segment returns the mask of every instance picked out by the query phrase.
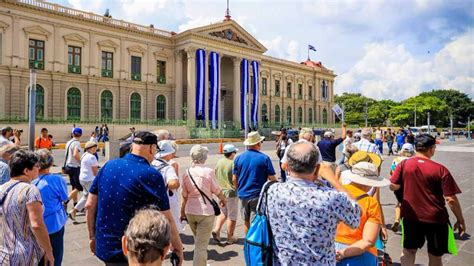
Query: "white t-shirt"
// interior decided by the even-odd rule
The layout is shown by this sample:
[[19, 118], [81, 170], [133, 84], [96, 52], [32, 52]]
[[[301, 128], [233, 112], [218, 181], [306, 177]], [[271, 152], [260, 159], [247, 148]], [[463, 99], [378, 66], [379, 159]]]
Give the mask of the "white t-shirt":
[[73, 154], [74, 154], [74, 150], [76, 149], [80, 152], [79, 153], [81, 152], [81, 148], [80, 143], [79, 141], [75, 139], [72, 139], [68, 141], [66, 145], [66, 148], [69, 147], [69, 151], [67, 155], [66, 161], [66, 165], [68, 166], [75, 167], [80, 167], [80, 162], [77, 160], [75, 158]]
[[[181, 230], [180, 225], [181, 225], [180, 218], [180, 210], [178, 193], [178, 189], [173, 189], [171, 190], [173, 194], [174, 195], [170, 196], [168, 189], [167, 192], [169, 200], [170, 208], [172, 215], [175, 220], [176, 225], [178, 226], [178, 230]], [[168, 182], [172, 180], [179, 180], [178, 176], [176, 174], [175, 170], [171, 164], [171, 161], [167, 161], [168, 165], [163, 167], [159, 170], [162, 176], [166, 186], [167, 186]], [[151, 165], [157, 169], [161, 167], [163, 163], [155, 158], [152, 162]]]
[[2, 135], [0, 135], [0, 147], [4, 146], [5, 145], [12, 144], [13, 142], [6, 138]]
[[[287, 157], [287, 153], [289, 149], [288, 148], [292, 145], [288, 145], [288, 146], [285, 150], [285, 152], [281, 160], [281, 163], [287, 163], [288, 159]], [[295, 143], [299, 143], [306, 142], [311, 143], [305, 139], [300, 139]], [[323, 160], [322, 159], [321, 153], [319, 152], [318, 161], [320, 164]], [[319, 148], [316, 144], [315, 142], [314, 145], [318, 151], [319, 151]]]
[[97, 159], [94, 155], [88, 152], [86, 152], [82, 155], [81, 160], [81, 166], [80, 173], [79, 177], [80, 181], [88, 182], [92, 182], [94, 180], [95, 176], [93, 173], [92, 167], [97, 166], [99, 166]]
[[381, 140], [382, 138], [382, 131], [381, 130], [377, 130], [376, 132], [375, 130], [375, 137], [377, 140]]
[[[281, 141], [280, 146], [280, 150], [285, 150], [287, 146], [285, 142], [286, 141]], [[289, 138], [290, 139], [287, 139], [288, 146], [292, 144], [293, 142], [293, 140]]]

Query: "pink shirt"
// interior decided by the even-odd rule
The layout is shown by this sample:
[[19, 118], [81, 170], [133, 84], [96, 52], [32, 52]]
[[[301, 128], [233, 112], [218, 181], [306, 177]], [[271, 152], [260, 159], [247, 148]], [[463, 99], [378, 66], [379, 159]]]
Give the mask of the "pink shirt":
[[196, 164], [190, 168], [184, 173], [183, 178], [182, 193], [183, 197], [187, 197], [187, 202], [185, 208], [185, 213], [188, 214], [209, 216], [214, 215], [214, 211], [212, 206], [207, 199], [203, 200], [203, 198], [194, 184], [188, 175], [188, 171], [190, 172], [193, 178], [197, 185], [208, 197], [212, 199], [212, 194], [218, 195], [221, 191], [215, 179], [215, 174], [214, 169], [200, 165]]

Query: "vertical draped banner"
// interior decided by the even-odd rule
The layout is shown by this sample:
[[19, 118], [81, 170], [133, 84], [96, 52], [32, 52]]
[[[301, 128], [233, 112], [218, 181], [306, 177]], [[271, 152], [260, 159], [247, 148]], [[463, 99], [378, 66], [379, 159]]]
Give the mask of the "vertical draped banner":
[[220, 89], [219, 72], [219, 54], [215, 52], [211, 52], [209, 56], [210, 60], [210, 88], [209, 111], [209, 117], [211, 124], [212, 129], [217, 129], [218, 119], [218, 111], [219, 93]]
[[198, 49], [196, 52], [196, 110], [196, 121], [205, 121], [205, 67], [206, 69], [205, 63], [206, 59], [205, 51], [202, 49]]
[[246, 59], [242, 59], [241, 66], [241, 126], [244, 130], [248, 128], [248, 116], [247, 99], [249, 91], [248, 85], [249, 75], [248, 64], [248, 60]]
[[259, 95], [259, 69], [258, 62], [256, 61], [252, 61], [253, 81], [253, 98], [251, 116], [251, 123], [254, 129], [258, 129], [258, 125]]

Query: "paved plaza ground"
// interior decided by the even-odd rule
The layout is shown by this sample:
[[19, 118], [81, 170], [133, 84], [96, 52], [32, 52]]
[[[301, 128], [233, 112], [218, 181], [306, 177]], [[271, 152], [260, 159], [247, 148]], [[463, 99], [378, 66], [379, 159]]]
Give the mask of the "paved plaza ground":
[[[438, 147], [434, 160], [443, 164], [451, 171], [463, 193], [459, 196], [467, 226], [467, 235], [462, 239], [456, 240], [460, 254], [456, 257], [448, 255], [444, 256], [445, 265], [474, 265], [474, 243], [471, 238], [474, 222], [473, 202], [474, 141], [458, 140], [454, 142], [443, 141]], [[87, 230], [84, 215], [77, 217], [77, 223], [68, 222], [66, 226], [65, 245], [65, 251], [63, 265], [103, 265], [89, 251]], [[244, 265], [243, 250], [243, 225], [240, 219], [237, 224], [236, 235], [240, 240], [237, 244], [223, 247], [210, 240], [208, 251], [208, 265]], [[390, 227], [393, 221], [396, 200], [392, 192], [387, 188], [382, 190], [381, 201], [386, 219], [387, 227]], [[399, 262], [401, 236], [399, 233], [395, 234], [389, 230], [389, 239], [387, 245], [387, 251], [392, 257], [395, 263]], [[189, 226], [181, 236], [185, 247], [185, 265], [192, 265], [193, 249], [193, 238]], [[191, 145], [182, 145], [178, 153], [178, 161], [181, 167], [181, 173], [191, 164], [188, 155]], [[274, 141], [267, 141], [263, 147], [263, 151], [271, 157], [275, 168], [278, 169], [278, 161], [274, 149]], [[212, 167], [222, 155], [217, 154], [218, 148], [217, 144], [209, 144], [210, 154], [207, 164]], [[428, 258], [425, 247], [418, 255], [416, 263], [422, 265], [428, 265]], [[394, 157], [385, 157], [382, 167], [382, 175], [388, 178], [389, 166]], [[56, 165], [62, 165], [63, 151], [55, 151]], [[241, 152], [245, 147], [240, 143], [235, 143]], [[456, 222], [451, 212], [451, 223]], [[225, 238], [225, 226], [221, 236]], [[170, 265], [169, 260], [164, 265]]]

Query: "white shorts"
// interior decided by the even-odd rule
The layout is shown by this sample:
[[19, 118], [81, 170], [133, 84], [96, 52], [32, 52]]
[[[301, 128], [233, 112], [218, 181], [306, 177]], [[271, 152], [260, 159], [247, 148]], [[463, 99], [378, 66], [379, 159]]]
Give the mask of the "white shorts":
[[232, 198], [227, 198], [226, 206], [223, 208], [221, 208], [223, 214], [229, 219], [233, 221], [237, 221], [238, 211], [239, 198], [237, 197], [230, 197]]

